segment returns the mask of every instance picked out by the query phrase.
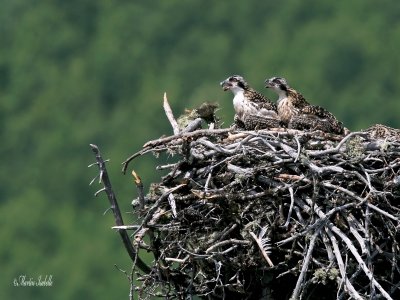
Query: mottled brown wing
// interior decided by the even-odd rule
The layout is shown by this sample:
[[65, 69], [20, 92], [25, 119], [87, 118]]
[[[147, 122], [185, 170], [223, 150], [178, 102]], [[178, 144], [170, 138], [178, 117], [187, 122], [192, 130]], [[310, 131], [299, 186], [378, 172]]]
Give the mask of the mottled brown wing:
[[246, 91], [245, 90], [245, 95], [249, 100], [250, 98], [252, 102], [257, 103], [260, 109], [262, 108], [270, 110], [277, 111], [277, 109], [276, 105], [263, 95], [254, 90], [250, 89]]
[[255, 130], [273, 128], [278, 128], [282, 127], [282, 125], [279, 119], [271, 118], [267, 118], [259, 116], [251, 115], [246, 115], [243, 120], [242, 122], [246, 130]]
[[317, 118], [313, 118], [308, 115], [298, 115], [293, 117], [289, 123], [288, 127], [293, 129], [304, 130], [319, 130], [330, 133], [340, 134], [344, 134], [344, 129], [341, 123], [337, 121], [333, 122], [329, 120]]
[[310, 117], [314, 116], [322, 119], [331, 120], [335, 120], [336, 122], [336, 117], [331, 113], [322, 107], [321, 106], [313, 105], [307, 105], [300, 109], [300, 113], [310, 115]]
[[294, 100], [292, 100], [293, 106], [294, 106], [299, 109], [299, 113], [302, 114], [307, 114], [312, 115], [309, 117], [315, 116], [321, 118], [335, 120], [337, 119], [328, 111], [322, 107], [321, 106], [313, 105], [309, 104], [306, 100], [302, 94], [292, 89], [289, 89], [288, 92], [289, 96]]
[[342, 134], [344, 129], [342, 123], [338, 121], [334, 115], [322, 107], [313, 105], [309, 105], [304, 107], [300, 110], [299, 114], [306, 118], [308, 118], [310, 123], [314, 123], [311, 128], [339, 134]]
[[302, 95], [293, 89], [288, 89], [288, 94], [292, 99], [292, 103], [298, 110], [296, 115], [292, 117], [290, 127], [298, 129], [307, 129], [320, 130], [333, 133], [342, 134], [344, 129], [342, 123], [337, 120], [335, 116], [321, 106], [315, 106], [308, 103]]
[[310, 105], [303, 96], [302, 94], [293, 89], [289, 88], [287, 92], [288, 93], [288, 97], [292, 98], [292, 103], [294, 107], [299, 108], [301, 108]]
[[375, 124], [364, 130], [363, 131], [368, 133], [370, 134], [372, 138], [379, 139], [386, 139], [391, 141], [393, 140], [394, 141], [400, 139], [400, 129], [396, 129], [382, 124]]

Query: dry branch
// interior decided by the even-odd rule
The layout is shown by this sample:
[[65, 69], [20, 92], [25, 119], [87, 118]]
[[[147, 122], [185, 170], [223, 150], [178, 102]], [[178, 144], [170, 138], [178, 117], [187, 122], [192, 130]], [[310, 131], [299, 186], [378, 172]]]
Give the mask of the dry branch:
[[173, 132], [175, 135], [179, 133], [179, 127], [177, 122], [174, 116], [168, 101], [166, 92], [165, 94], [164, 92], [163, 104], [164, 110], [169, 121], [173, 129]]
[[[116, 197], [113, 191], [106, 167], [105, 162], [102, 157], [100, 151], [96, 145], [90, 144], [91, 148], [95, 155], [96, 159], [95, 165], [97, 165], [99, 169], [99, 173], [98, 177], [100, 183], [102, 183], [104, 187], [98, 191], [106, 191], [105, 192], [109, 200], [111, 207], [115, 220], [117, 226], [124, 226], [122, 217]], [[137, 256], [137, 253], [133, 247], [130, 239], [125, 229], [117, 229], [120, 235], [124, 245], [130, 257], [135, 264], [144, 272], [149, 273], [150, 269], [146, 263]], [[91, 183], [95, 182], [92, 179]], [[94, 195], [98, 195], [98, 192]]]

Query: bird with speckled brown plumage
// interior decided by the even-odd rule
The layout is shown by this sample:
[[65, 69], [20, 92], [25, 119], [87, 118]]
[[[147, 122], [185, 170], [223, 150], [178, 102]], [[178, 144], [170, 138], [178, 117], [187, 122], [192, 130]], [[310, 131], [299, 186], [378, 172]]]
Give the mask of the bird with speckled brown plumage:
[[372, 138], [377, 139], [392, 141], [398, 141], [400, 138], [400, 129], [396, 129], [382, 124], [375, 124], [364, 130], [363, 131], [369, 134]]
[[272, 78], [265, 80], [266, 88], [270, 88], [278, 94], [277, 109], [278, 114], [282, 122], [289, 128], [302, 130], [306, 129], [313, 130], [320, 130], [326, 132], [338, 134], [344, 134], [344, 128], [342, 123], [338, 121], [334, 115], [325, 109], [323, 107], [309, 104], [303, 96], [303, 95], [290, 87], [285, 79], [280, 77], [272, 77]]
[[233, 103], [235, 111], [235, 123], [240, 127], [249, 130], [267, 128], [280, 127], [280, 122], [277, 111], [276, 105], [264, 96], [250, 87], [249, 85], [243, 77], [239, 75], [234, 75], [229, 77], [220, 83], [224, 91], [230, 90], [234, 94]]

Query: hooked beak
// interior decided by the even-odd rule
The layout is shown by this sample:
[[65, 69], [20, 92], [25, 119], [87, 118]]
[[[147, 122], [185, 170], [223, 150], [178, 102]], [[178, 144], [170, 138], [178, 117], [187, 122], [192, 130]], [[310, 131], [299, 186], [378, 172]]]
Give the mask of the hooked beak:
[[231, 85], [227, 80], [223, 80], [225, 81], [220, 82], [220, 84], [224, 91], [226, 91], [230, 89]]

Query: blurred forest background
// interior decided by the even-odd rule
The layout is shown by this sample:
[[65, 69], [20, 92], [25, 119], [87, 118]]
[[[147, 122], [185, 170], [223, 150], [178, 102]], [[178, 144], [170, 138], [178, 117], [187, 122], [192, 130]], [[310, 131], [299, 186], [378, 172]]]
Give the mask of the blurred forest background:
[[[242, 74], [253, 87], [275, 100], [275, 95], [263, 88], [263, 79], [282, 75], [311, 102], [328, 108], [352, 130], [359, 130], [377, 122], [400, 128], [400, 1], [321, 1], [241, 1], [176, 1], [44, 0], [40, 1], [0, 0], [0, 125], [2, 166], [0, 173], [0, 266], [1, 270], [0, 299], [128, 299], [128, 280], [113, 265], [130, 270], [131, 263], [116, 233], [110, 228], [114, 223], [112, 213], [102, 214], [109, 207], [105, 195], [93, 198], [96, 188], [87, 185], [98, 170], [86, 168], [94, 159], [88, 144], [98, 144], [105, 158], [110, 158], [109, 171], [123, 212], [130, 211], [130, 201], [136, 197], [136, 188], [130, 175], [123, 176], [120, 171], [122, 161], [147, 141], [172, 132], [162, 110], [162, 95], [165, 90], [176, 115], [205, 101], [219, 102], [221, 108], [219, 112], [227, 127], [233, 122], [232, 93], [224, 93], [218, 83], [232, 74]], [[34, 278], [47, 275], [53, 275], [53, 287], [14, 287], [13, 280], [21, 275]], [[136, 160], [132, 166], [142, 177], [146, 186], [158, 176], [151, 158]], [[125, 212], [125, 222], [131, 222], [132, 216]]]

